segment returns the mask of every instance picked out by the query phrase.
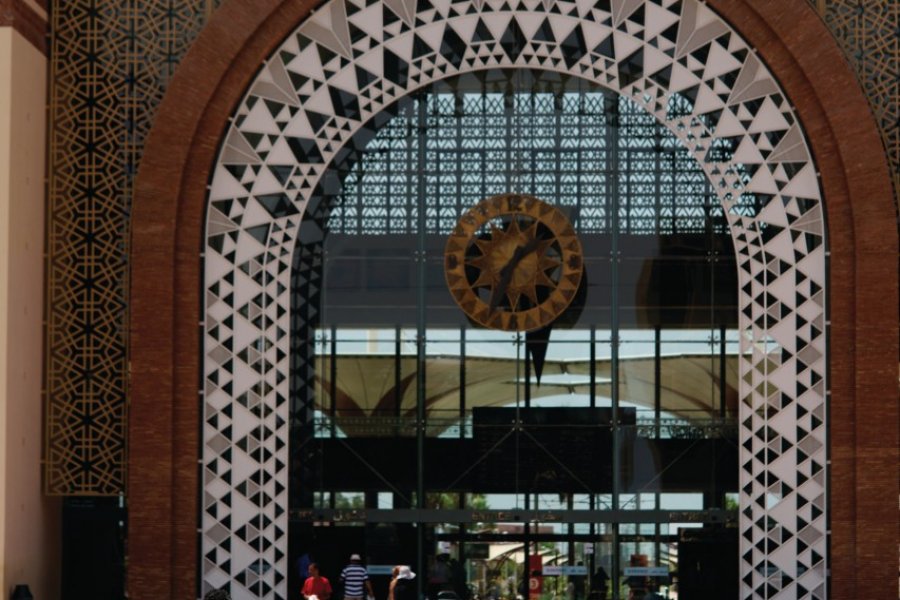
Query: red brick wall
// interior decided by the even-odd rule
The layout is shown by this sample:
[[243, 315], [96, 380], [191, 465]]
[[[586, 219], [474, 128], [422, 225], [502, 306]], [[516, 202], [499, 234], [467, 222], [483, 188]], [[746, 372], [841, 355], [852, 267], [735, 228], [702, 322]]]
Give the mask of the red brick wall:
[[[129, 465], [129, 553], [128, 587], [131, 598], [191, 598], [196, 590], [199, 429], [201, 257], [206, 181], [227, 119], [265, 57], [302, 20], [316, 1], [227, 0], [216, 12], [176, 72], [147, 143], [135, 190], [132, 228], [131, 439]], [[889, 173], [875, 122], [854, 74], [824, 24], [805, 0], [708, 0], [757, 49], [781, 83], [803, 122], [823, 180], [831, 255], [831, 318], [832, 598], [880, 597], [896, 587], [898, 520], [898, 330], [897, 226]]]
[[34, 5], [45, 12], [41, 14], [22, 0], [0, 0], [0, 27], [11, 27], [18, 32], [46, 56], [48, 52], [48, 25], [46, 16], [47, 0], [35, 0]]

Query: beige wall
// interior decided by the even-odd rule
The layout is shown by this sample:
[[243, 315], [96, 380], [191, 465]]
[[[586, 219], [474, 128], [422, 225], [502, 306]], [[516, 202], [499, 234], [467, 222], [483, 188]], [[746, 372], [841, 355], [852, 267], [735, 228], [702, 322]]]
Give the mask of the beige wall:
[[60, 508], [58, 500], [43, 498], [41, 486], [42, 421], [42, 348], [44, 216], [45, 195], [44, 184], [46, 145], [46, 100], [47, 58], [10, 27], [0, 27], [0, 483], [0, 598], [7, 598], [12, 585], [27, 582], [35, 598], [42, 600], [59, 597], [60, 546], [59, 542]]

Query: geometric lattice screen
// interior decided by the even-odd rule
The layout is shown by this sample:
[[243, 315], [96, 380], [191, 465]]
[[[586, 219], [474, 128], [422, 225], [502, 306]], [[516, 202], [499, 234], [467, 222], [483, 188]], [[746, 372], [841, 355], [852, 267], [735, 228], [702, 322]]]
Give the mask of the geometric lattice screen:
[[[775, 80], [743, 40], [710, 9], [694, 0], [331, 0], [301, 25], [267, 60], [233, 116], [213, 173], [207, 216], [204, 294], [205, 299], [202, 548], [204, 589], [229, 584], [237, 598], [286, 598], [290, 280], [294, 243], [307, 200], [342, 146], [390, 103], [440, 79], [485, 68], [550, 70], [591, 81], [629, 98], [671, 130], [704, 171], [720, 201], [734, 237], [740, 280], [739, 301], [742, 342], [740, 429], [741, 598], [824, 598], [826, 575], [826, 433], [825, 230], [818, 179], [801, 127]], [[733, 208], [745, 191], [760, 201], [759, 213], [748, 216]], [[726, 141], [735, 150], [729, 157], [714, 151]], [[670, 111], [672, 104], [687, 104], [688, 110]]]
[[[720, 203], [690, 152], [639, 104], [593, 88], [591, 93], [570, 90], [558, 93], [513, 94], [511, 107], [502, 93], [480, 94], [444, 90], [431, 93], [424, 102], [426, 136], [411, 139], [408, 132], [417, 125], [418, 116], [408, 106], [378, 129], [377, 137], [366, 144], [365, 153], [343, 177], [341, 195], [328, 205], [327, 224], [329, 234], [380, 236], [415, 233], [418, 229], [416, 214], [421, 191], [408, 183], [411, 164], [424, 176], [425, 231], [432, 235], [449, 236], [463, 212], [496, 192], [509, 189], [510, 164], [516, 164], [518, 182], [534, 196], [553, 198], [556, 205], [572, 210], [572, 223], [578, 235], [609, 234], [612, 230], [612, 205], [617, 204], [617, 231], [629, 235], [728, 234], [728, 224]], [[738, 197], [730, 212], [752, 217], [758, 210], [753, 194]], [[668, 106], [669, 112], [692, 109], [688, 101], [677, 96]], [[614, 148], [618, 154], [613, 167], [607, 153]], [[734, 152], [730, 144], [721, 144], [720, 153]], [[516, 73], [505, 73], [509, 85], [516, 81]], [[424, 150], [424, 160], [419, 162], [420, 143]], [[619, 127], [611, 132], [611, 120]]]
[[133, 182], [155, 111], [180, 60], [220, 0], [154, 0], [137, 2], [121, 0], [52, 0], [50, 28], [49, 187], [47, 223], [47, 298], [46, 319], [45, 492], [55, 495], [115, 495], [125, 492], [127, 452], [128, 335], [130, 210]]
[[893, 176], [895, 196], [900, 206], [900, 2], [892, 0], [811, 0], [821, 15], [856, 72], [880, 128]]

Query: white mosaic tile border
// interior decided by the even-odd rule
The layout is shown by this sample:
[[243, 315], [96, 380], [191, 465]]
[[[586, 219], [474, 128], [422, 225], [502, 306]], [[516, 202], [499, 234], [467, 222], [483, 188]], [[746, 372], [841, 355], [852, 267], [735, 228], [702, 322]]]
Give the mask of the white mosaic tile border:
[[[826, 439], [825, 230], [817, 174], [798, 119], [774, 78], [743, 40], [716, 13], [695, 0], [332, 0], [317, 10], [268, 59], [235, 114], [216, 164], [209, 197], [205, 261], [205, 358], [202, 547], [203, 591], [229, 583], [235, 598], [286, 598], [289, 296], [292, 250], [305, 203], [335, 152], [371, 117], [395, 100], [435, 80], [477, 69], [531, 67], [570, 73], [631, 97], [664, 123], [696, 157], [728, 212], [736, 196], [747, 191], [768, 200], [755, 219], [729, 213], [740, 271], [740, 320], [747, 357], [741, 364], [740, 453], [741, 598], [826, 598]], [[716, 137], [740, 140], [732, 162], [707, 162], [707, 152]], [[665, 108], [673, 93], [692, 100], [692, 115], [669, 117]], [[755, 173], [747, 184], [741, 183], [736, 162]]]

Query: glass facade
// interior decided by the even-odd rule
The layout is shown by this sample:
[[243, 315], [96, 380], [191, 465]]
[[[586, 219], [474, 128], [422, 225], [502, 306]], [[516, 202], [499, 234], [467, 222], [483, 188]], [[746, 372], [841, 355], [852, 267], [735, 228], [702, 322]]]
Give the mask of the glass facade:
[[[445, 80], [407, 97], [374, 118], [340, 152], [307, 205], [293, 262], [291, 319], [290, 564], [310, 554], [335, 574], [351, 551], [366, 555], [377, 586], [387, 586], [382, 567], [405, 562], [419, 572], [422, 591], [432, 598], [555, 598], [732, 597], [737, 595], [738, 392], [737, 269], [730, 231], [707, 174], [667, 129], [630, 100], [577, 79], [550, 72], [487, 70]], [[488, 196], [510, 192], [531, 194], [563, 210], [573, 225], [583, 246], [585, 273], [577, 298], [551, 328], [525, 333], [494, 331], [473, 325], [448, 293], [443, 267], [446, 238], [464, 212]], [[752, 217], [759, 207], [749, 193], [732, 210]], [[736, 149], [721, 141], [714, 154], [727, 159]], [[685, 110], [689, 102], [673, 95], [669, 111]]]

